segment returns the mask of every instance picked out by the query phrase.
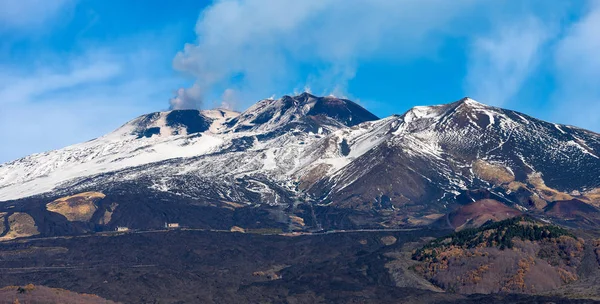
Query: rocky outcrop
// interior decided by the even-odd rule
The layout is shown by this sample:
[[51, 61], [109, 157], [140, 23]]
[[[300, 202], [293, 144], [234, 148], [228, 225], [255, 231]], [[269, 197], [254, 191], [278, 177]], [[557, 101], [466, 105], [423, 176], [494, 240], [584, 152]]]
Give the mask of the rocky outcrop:
[[[70, 221], [82, 221], [86, 222], [90, 220], [97, 209], [96, 202], [104, 198], [105, 194], [98, 192], [85, 192], [61, 198], [60, 198], [46, 205], [48, 211], [58, 213], [63, 215]], [[108, 219], [108, 223], [110, 220], [110, 214], [106, 215], [104, 220]]]
[[29, 214], [17, 212], [12, 214], [8, 217], [8, 232], [2, 237], [0, 237], [0, 241], [10, 240], [18, 238], [33, 236], [39, 234], [35, 221]]

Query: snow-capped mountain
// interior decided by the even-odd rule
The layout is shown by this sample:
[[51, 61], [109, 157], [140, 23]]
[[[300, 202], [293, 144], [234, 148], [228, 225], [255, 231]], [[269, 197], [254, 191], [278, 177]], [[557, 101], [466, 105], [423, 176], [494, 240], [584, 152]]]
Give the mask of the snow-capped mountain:
[[183, 110], [153, 113], [136, 118], [113, 132], [97, 139], [58, 150], [29, 156], [0, 166], [0, 201], [15, 200], [33, 196], [43, 200], [90, 191], [143, 196], [149, 193], [160, 193], [205, 206], [279, 206], [282, 213], [293, 212], [299, 204], [368, 213], [386, 226], [428, 223], [456, 209], [459, 205], [482, 198], [493, 198], [517, 209], [542, 211], [555, 201], [578, 200], [590, 205], [600, 205], [600, 135], [579, 128], [545, 122], [517, 112], [484, 105], [468, 98], [449, 104], [414, 108], [403, 114], [380, 119], [352, 101], [330, 97], [319, 97], [305, 93], [301, 95], [262, 100], [242, 113], [223, 110]]
[[[215, 164], [205, 164], [207, 168], [203, 175], [210, 176], [249, 170], [282, 171], [275, 161], [284, 161], [284, 154], [294, 158], [309, 143], [336, 130], [378, 118], [351, 101], [329, 97], [319, 98], [306, 93], [295, 97], [286, 96], [277, 100], [270, 99], [262, 100], [243, 113], [239, 113], [221, 109], [213, 110], [180, 110], [153, 113], [141, 116], [127, 123], [115, 131], [97, 139], [58, 150], [32, 155], [0, 166], [0, 200], [16, 199], [68, 187], [72, 182], [96, 175], [154, 163], [160, 166], [159, 162], [179, 158], [183, 167], [179, 172], [193, 170], [186, 163], [203, 156], [211, 156], [196, 160], [201, 163], [215, 161]], [[224, 168], [222, 159], [235, 158], [232, 170]], [[243, 158], [231, 153], [245, 151]]]
[[73, 179], [150, 163], [172, 158], [197, 156], [215, 151], [223, 143], [224, 139], [214, 135], [224, 130], [224, 123], [240, 113], [220, 109], [207, 111], [187, 110], [180, 110], [147, 114], [132, 120], [113, 132], [96, 139], [57, 150], [33, 155], [4, 164], [0, 166], [0, 200], [20, 198], [53, 190], [58, 185]]
[[[376, 205], [386, 207], [426, 209], [439, 204], [441, 213], [448, 204], [456, 201], [460, 195], [470, 190], [501, 188], [495, 190], [497, 195], [520, 205], [527, 205], [529, 197], [511, 197], [511, 193], [528, 190], [528, 196], [538, 196], [528, 188], [535, 187], [558, 193], [573, 193], [596, 192], [600, 184], [600, 135], [574, 127], [544, 122], [520, 113], [484, 105], [468, 98], [450, 104], [428, 107], [416, 107], [401, 116], [386, 118], [373, 123], [367, 138], [378, 139], [375, 145], [311, 189], [314, 194], [326, 193], [325, 200], [345, 206], [370, 208]], [[351, 142], [341, 130], [339, 139]], [[350, 155], [354, 147], [351, 143], [347, 150]], [[381, 181], [374, 185], [373, 180]]]

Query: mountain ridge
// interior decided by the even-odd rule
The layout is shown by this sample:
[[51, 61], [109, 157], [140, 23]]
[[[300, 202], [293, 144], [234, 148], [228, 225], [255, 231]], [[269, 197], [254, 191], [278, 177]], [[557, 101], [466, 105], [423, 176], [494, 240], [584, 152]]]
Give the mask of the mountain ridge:
[[[108, 201], [129, 193], [140, 198], [163, 197], [188, 208], [192, 205], [231, 208], [255, 207], [268, 209], [268, 218], [294, 229], [311, 229], [325, 225], [388, 227], [428, 225], [465, 204], [482, 199], [491, 199], [523, 212], [533, 212], [542, 217], [555, 218], [558, 213], [544, 209], [549, 203], [576, 200], [595, 207], [600, 206], [600, 177], [595, 172], [600, 169], [600, 135], [589, 131], [542, 121], [518, 112], [485, 105], [468, 98], [444, 105], [414, 107], [402, 115], [394, 115], [380, 119], [351, 101], [330, 97], [319, 97], [306, 93], [302, 95], [263, 100], [241, 113], [224, 110], [185, 110], [151, 113], [137, 117], [111, 133], [97, 139], [58, 150], [32, 155], [0, 166], [0, 212], [12, 212], [4, 201], [52, 201], [81, 193], [96, 192], [106, 196]], [[116, 212], [112, 221], [103, 221], [95, 230], [137, 222], [134, 205], [113, 207], [108, 202], [105, 208], [96, 204], [98, 212]], [[145, 215], [155, 223], [166, 221], [163, 214], [148, 208]], [[302, 227], [290, 223], [290, 217], [301, 217], [309, 225]], [[596, 218], [587, 216], [586, 225], [600, 223]], [[343, 217], [338, 219], [327, 215], [332, 212]]]

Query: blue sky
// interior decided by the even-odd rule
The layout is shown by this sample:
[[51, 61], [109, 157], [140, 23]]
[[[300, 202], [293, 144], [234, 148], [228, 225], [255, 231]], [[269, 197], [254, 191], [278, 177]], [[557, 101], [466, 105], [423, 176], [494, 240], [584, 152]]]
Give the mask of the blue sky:
[[318, 95], [335, 95], [353, 99], [381, 117], [405, 111], [413, 106], [446, 103], [468, 96], [485, 103], [517, 110], [539, 118], [600, 131], [600, 44], [600, 0], [528, 0], [519, 1], [439, 0], [315, 0], [299, 1], [277, 0], [170, 1], [160, 0], [0, 0], [0, 162], [84, 141], [105, 134], [138, 115], [171, 108], [208, 108], [224, 106], [242, 110], [262, 98], [309, 91]]

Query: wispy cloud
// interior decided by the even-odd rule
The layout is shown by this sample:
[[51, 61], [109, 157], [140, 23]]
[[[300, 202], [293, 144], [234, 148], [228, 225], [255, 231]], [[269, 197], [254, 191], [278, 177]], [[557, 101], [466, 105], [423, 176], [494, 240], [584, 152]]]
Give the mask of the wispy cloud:
[[157, 61], [146, 49], [138, 52], [123, 53], [116, 49], [107, 48], [102, 50], [94, 49], [88, 49], [82, 54], [63, 57], [40, 66], [29, 66], [18, 69], [0, 64], [0, 142], [3, 148], [0, 154], [0, 163], [36, 152], [60, 148], [67, 145], [85, 141], [109, 132], [138, 115], [158, 110], [161, 103], [168, 98], [171, 89], [178, 84], [174, 79], [153, 73], [152, 68], [141, 69], [140, 66], [151, 66]]
[[502, 106], [516, 96], [525, 82], [536, 69], [541, 60], [542, 51], [554, 34], [552, 27], [545, 24], [533, 16], [529, 16], [519, 21], [498, 25], [491, 33], [474, 39], [468, 58], [468, 73], [466, 79], [466, 90], [472, 97], [494, 105]]
[[156, 28], [152, 31], [142, 32], [138, 31], [106, 41], [102, 38], [66, 42], [53, 39], [54, 46], [46, 46], [48, 39], [38, 39], [35, 34], [60, 30], [57, 23], [71, 17], [72, 9], [78, 4], [76, 0], [0, 0], [0, 49], [6, 51], [0, 61], [0, 157], [0, 163], [33, 153], [59, 148], [91, 139], [109, 132], [136, 116], [165, 108], [164, 102], [172, 93], [173, 88], [182, 85], [168, 68], [168, 62], [174, 51], [165, 52], [164, 45], [154, 42], [168, 43], [178, 35], [175, 28]]
[[568, 123], [596, 130], [600, 130], [600, 82], [600, 59], [598, 55], [600, 48], [600, 1], [592, 1], [587, 13], [567, 30], [565, 37], [558, 42], [554, 59], [556, 69], [557, 91], [554, 97], [555, 118]]
[[303, 88], [306, 84], [319, 94], [334, 92], [343, 95], [348, 83], [355, 75], [358, 64], [361, 60], [369, 60], [376, 57], [394, 61], [435, 54], [439, 43], [438, 35], [454, 35], [447, 26], [460, 16], [468, 15], [479, 1], [414, 0], [398, 1], [377, 0], [371, 1], [322, 0], [318, 1], [244, 0], [223, 0], [216, 3], [203, 11], [196, 26], [197, 43], [189, 44], [175, 57], [173, 65], [178, 70], [193, 76], [196, 80], [195, 85], [188, 89], [179, 90], [178, 96], [171, 101], [171, 107], [177, 108], [198, 106], [206, 96], [219, 96], [226, 90], [234, 90], [241, 100], [253, 100], [281, 92], [282, 88]]
[[2, 0], [0, 6], [0, 32], [28, 30], [35, 29], [48, 24], [46, 23], [56, 18], [68, 8], [75, 4], [76, 0]]
[[6, 70], [0, 72], [0, 103], [5, 105], [10, 104], [20, 104], [33, 102], [50, 94], [79, 87], [103, 82], [117, 76], [121, 73], [121, 66], [113, 62], [102, 60], [98, 61], [87, 58], [82, 63], [82, 59], [78, 58], [73, 60], [74, 62], [69, 63], [70, 67], [66, 68], [66, 71], [61, 71], [42, 69], [27, 73], [19, 76], [15, 76], [16, 73]]

